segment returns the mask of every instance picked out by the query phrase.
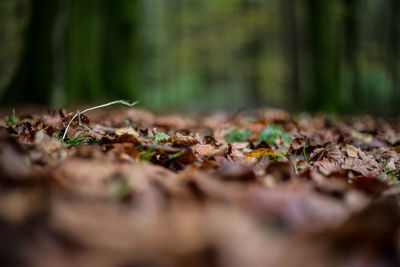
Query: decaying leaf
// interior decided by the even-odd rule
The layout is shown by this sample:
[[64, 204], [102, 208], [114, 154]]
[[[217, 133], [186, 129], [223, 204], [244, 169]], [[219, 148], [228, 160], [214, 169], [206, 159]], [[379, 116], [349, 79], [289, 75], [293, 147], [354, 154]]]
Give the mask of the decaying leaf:
[[276, 158], [278, 157], [276, 153], [271, 149], [265, 148], [260, 148], [244, 154], [245, 157], [250, 157], [258, 159], [258, 160], [264, 158]]
[[178, 132], [177, 132], [173, 135], [172, 139], [176, 142], [175, 143], [184, 145], [189, 146], [193, 145], [198, 144], [200, 143], [198, 139], [196, 137], [188, 136], [183, 135]]
[[351, 145], [347, 145], [346, 148], [347, 155], [352, 158], [357, 158], [358, 156], [357, 148]]
[[326, 158], [324, 158], [324, 159], [313, 164], [317, 167], [317, 168], [323, 175], [328, 176], [332, 174], [333, 173], [340, 171], [340, 167], [338, 165], [331, 161]]
[[125, 127], [123, 128], [119, 128], [115, 129], [115, 133], [118, 137], [119, 136], [126, 134], [135, 136], [135, 137], [139, 135], [132, 127]]
[[193, 150], [197, 153], [202, 156], [209, 155], [215, 150], [215, 147], [212, 145], [207, 144], [201, 145], [202, 144], [197, 144], [193, 146]]
[[[332, 119], [322, 115], [303, 115], [293, 118], [285, 112], [274, 110], [192, 117], [165, 114], [161, 117], [145, 110], [133, 109], [126, 112], [116, 111], [82, 114], [80, 124], [77, 116], [60, 111], [47, 114], [38, 113], [0, 118], [0, 244], [0, 264], [16, 266], [223, 266], [397, 266], [399, 216], [397, 206], [400, 190], [400, 151], [396, 143], [400, 134], [400, 122], [370, 117], [351, 120], [340, 118]], [[16, 258], [19, 264], [7, 260]]]
[[342, 168], [346, 170], [352, 170], [357, 172], [363, 175], [377, 175], [377, 167], [368, 162], [361, 159], [355, 158], [346, 158], [342, 164], [341, 165]]

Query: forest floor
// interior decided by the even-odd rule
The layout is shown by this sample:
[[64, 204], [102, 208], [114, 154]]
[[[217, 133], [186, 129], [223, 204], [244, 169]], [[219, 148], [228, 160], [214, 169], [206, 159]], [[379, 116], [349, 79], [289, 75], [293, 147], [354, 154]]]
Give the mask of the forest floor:
[[400, 266], [400, 121], [363, 116], [343, 118], [303, 115], [293, 117], [284, 111], [265, 109], [247, 113], [220, 113], [207, 116], [157, 115], [138, 108], [115, 109], [105, 108], [86, 113], [72, 122], [63, 139], [66, 127], [74, 115], [65, 111], [19, 114], [0, 117], [0, 266], [7, 266], [237, 266]]

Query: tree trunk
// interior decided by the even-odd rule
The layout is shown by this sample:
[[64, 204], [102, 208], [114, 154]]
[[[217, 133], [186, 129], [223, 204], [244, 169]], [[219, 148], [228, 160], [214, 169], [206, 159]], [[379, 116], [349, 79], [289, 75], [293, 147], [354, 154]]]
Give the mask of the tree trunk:
[[[245, 67], [245, 84], [249, 93], [250, 101], [250, 105], [257, 107], [261, 106], [263, 104], [262, 97], [260, 90], [260, 78], [259, 61], [262, 48], [262, 42], [261, 35], [258, 29], [254, 23], [250, 20], [247, 26], [246, 24], [248, 34], [247, 35], [247, 42], [244, 48], [245, 50], [245, 58], [248, 63]], [[257, 9], [258, 5], [258, 0], [243, 0], [243, 8], [245, 13]]]
[[297, 110], [300, 106], [301, 102], [300, 88], [299, 65], [298, 40], [297, 30], [296, 9], [296, 0], [281, 0], [281, 13], [283, 29], [282, 28], [283, 36], [283, 53], [286, 58], [286, 62], [288, 66], [288, 70], [287, 74], [288, 78], [288, 84], [286, 89], [288, 93], [288, 99], [289, 109], [293, 110]]
[[137, 98], [136, 86], [138, 62], [137, 47], [136, 37], [137, 33], [136, 25], [138, 13], [138, 6], [137, 1], [110, 1], [104, 0], [102, 8], [103, 17], [102, 54], [101, 64], [102, 68], [102, 79], [106, 90], [110, 96], [125, 99]]
[[358, 49], [359, 45], [358, 30], [358, 18], [357, 14], [358, 6], [358, 0], [345, 0], [345, 32], [344, 30], [345, 38], [345, 62], [346, 66], [345, 70], [350, 77], [350, 84], [347, 88], [351, 89], [351, 98], [354, 110], [358, 110], [360, 107], [361, 92], [360, 83], [360, 76], [358, 64]]
[[388, 59], [389, 65], [389, 72], [391, 76], [392, 89], [391, 106], [393, 107], [392, 114], [398, 115], [400, 111], [400, 99], [399, 76], [399, 72], [400, 70], [398, 61], [400, 60], [399, 55], [400, 21], [400, 2], [397, 0], [391, 0], [390, 3], [391, 14], [390, 15], [390, 24], [389, 46], [388, 44], [389, 50], [389, 61]]
[[4, 98], [6, 102], [26, 102], [48, 104], [50, 101], [54, 77], [54, 59], [52, 43], [52, 37], [54, 26], [58, 12], [58, 1], [48, 0], [42, 1], [32, 1], [30, 19], [27, 28], [24, 40], [24, 45], [20, 62], [18, 68], [15, 73], [6, 90]]
[[310, 20], [309, 25], [311, 57], [312, 83], [311, 89], [312, 91], [308, 105], [308, 109], [316, 111], [337, 112], [339, 103], [338, 80], [337, 55], [335, 48], [336, 48], [336, 39], [334, 35], [334, 29], [331, 6], [334, 2], [327, 0], [308, 0], [307, 5]]

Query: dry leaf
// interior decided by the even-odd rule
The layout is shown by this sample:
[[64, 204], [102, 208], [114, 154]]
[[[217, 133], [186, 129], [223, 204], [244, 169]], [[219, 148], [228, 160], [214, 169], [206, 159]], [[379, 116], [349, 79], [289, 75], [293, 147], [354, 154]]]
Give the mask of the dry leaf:
[[205, 145], [197, 144], [192, 147], [192, 148], [195, 152], [202, 156], [209, 155], [215, 150], [215, 147], [212, 145], [207, 144]]
[[358, 152], [357, 154], [358, 149], [355, 147], [351, 145], [347, 145], [346, 147], [346, 151], [348, 156], [353, 158], [357, 158], [358, 156]]
[[367, 176], [368, 175], [377, 175], [377, 167], [361, 159], [355, 158], [346, 158], [342, 164], [341, 165], [342, 168], [346, 170], [352, 170], [362, 174], [363, 175]]
[[190, 136], [186, 136], [181, 134], [177, 132], [176, 132], [172, 138], [174, 139], [176, 143], [185, 145], [189, 146], [194, 145], [200, 143], [198, 139], [194, 137]]
[[118, 136], [124, 135], [125, 134], [132, 135], [136, 137], [140, 135], [131, 127], [125, 127], [123, 128], [119, 128], [115, 129], [115, 134]]
[[324, 159], [315, 163], [314, 166], [316, 166], [319, 171], [326, 176], [332, 175], [331, 174], [339, 171], [340, 169], [336, 164], [330, 161], [326, 158], [324, 158]]

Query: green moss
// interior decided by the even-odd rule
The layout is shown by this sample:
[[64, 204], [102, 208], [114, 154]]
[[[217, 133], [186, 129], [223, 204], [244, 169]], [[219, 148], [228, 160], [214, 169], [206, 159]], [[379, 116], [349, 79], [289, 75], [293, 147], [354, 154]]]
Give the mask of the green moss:
[[245, 129], [234, 129], [230, 130], [226, 133], [225, 138], [226, 142], [230, 143], [235, 142], [241, 142], [248, 141], [252, 133], [251, 130]]

